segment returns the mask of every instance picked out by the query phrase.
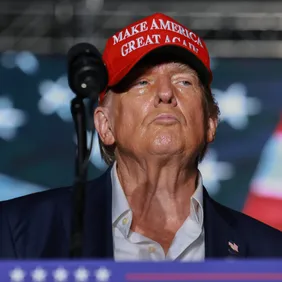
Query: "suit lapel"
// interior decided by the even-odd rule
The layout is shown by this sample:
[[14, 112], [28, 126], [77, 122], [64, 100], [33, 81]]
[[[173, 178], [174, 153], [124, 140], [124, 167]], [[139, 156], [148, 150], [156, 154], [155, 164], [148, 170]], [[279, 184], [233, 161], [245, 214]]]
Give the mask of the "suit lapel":
[[244, 241], [239, 233], [240, 231], [237, 225], [236, 218], [230, 213], [228, 208], [224, 207], [218, 203], [211, 199], [205, 188], [204, 191], [204, 216], [205, 238], [205, 256], [207, 259], [212, 258], [221, 258], [225, 257], [234, 258], [241, 258], [246, 257], [246, 246]]
[[[93, 181], [88, 184], [86, 196], [85, 219], [84, 248], [84, 257], [113, 259], [112, 215], [112, 190], [110, 168], [99, 178]], [[242, 258], [247, 256], [245, 243], [238, 228], [236, 218], [229, 211], [229, 209], [216, 202], [209, 196], [205, 188], [204, 191], [203, 199], [204, 209], [205, 244], [205, 255], [206, 259], [215, 258]]]
[[93, 181], [89, 182], [86, 190], [85, 207], [85, 220], [84, 227], [85, 225], [84, 238], [84, 251], [83, 253], [84, 257], [94, 258], [113, 258], [113, 249], [112, 226], [112, 190], [110, 172], [110, 167], [106, 173], [99, 178]]
[[[86, 190], [85, 211], [84, 251], [83, 253], [84, 257], [93, 258], [104, 258], [113, 259], [113, 253], [112, 220], [112, 187], [111, 182], [110, 167], [107, 172], [97, 179], [88, 183]], [[205, 188], [203, 194], [204, 216], [205, 240], [205, 255], [206, 259], [215, 258], [222, 258], [226, 257], [233, 258], [241, 258], [246, 257], [246, 246], [244, 241], [240, 234], [235, 217], [229, 211], [229, 209], [216, 202], [209, 196]]]

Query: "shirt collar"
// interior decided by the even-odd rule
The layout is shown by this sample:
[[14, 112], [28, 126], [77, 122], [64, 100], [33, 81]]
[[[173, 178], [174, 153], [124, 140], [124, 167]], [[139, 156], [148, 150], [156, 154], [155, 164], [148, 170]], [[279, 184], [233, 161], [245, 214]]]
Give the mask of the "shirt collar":
[[[117, 173], [116, 162], [115, 162], [111, 170], [112, 192], [112, 225], [116, 224], [124, 215], [126, 213], [131, 210], [123, 190], [120, 183]], [[202, 227], [203, 223], [203, 185], [202, 176], [199, 170], [197, 183], [197, 187], [191, 198], [190, 203], [190, 216], [192, 220], [193, 220]]]
[[126, 212], [130, 211], [130, 208], [124, 192], [122, 188], [117, 174], [116, 163], [115, 161], [114, 164], [111, 170], [112, 192], [112, 224], [114, 224], [118, 222], [123, 216]]
[[204, 214], [203, 209], [203, 182], [201, 173], [198, 171], [197, 187], [191, 198], [190, 203], [190, 217], [194, 220], [202, 227], [203, 225]]

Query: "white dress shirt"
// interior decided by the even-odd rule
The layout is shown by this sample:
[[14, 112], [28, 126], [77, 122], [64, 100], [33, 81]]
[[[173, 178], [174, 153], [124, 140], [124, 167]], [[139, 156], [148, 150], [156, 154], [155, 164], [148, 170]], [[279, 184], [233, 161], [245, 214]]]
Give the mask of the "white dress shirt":
[[119, 261], [162, 261], [166, 260], [170, 261], [174, 260], [189, 261], [203, 261], [205, 256], [205, 246], [203, 220], [203, 191], [202, 178], [199, 171], [198, 184], [196, 189], [190, 200], [190, 214], [177, 232], [169, 249], [166, 255], [160, 244], [138, 233], [131, 231], [132, 213], [118, 177], [115, 163], [111, 171], [112, 191], [112, 222], [113, 230], [114, 252], [114, 260]]

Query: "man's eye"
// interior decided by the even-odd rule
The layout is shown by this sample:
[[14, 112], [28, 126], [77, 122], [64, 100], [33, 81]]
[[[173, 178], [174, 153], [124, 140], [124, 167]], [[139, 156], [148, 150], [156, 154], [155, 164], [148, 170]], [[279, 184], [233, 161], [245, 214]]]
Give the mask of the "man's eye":
[[146, 86], [148, 83], [149, 82], [145, 80], [141, 80], [137, 82], [137, 85], [142, 86]]
[[134, 81], [130, 86], [131, 89], [147, 87], [146, 86], [150, 83], [146, 80], [136, 80], [138, 81]]
[[185, 86], [190, 86], [191, 84], [191, 82], [187, 80], [182, 80], [184, 81], [180, 81], [181, 84]]
[[139, 80], [135, 82], [130, 86], [134, 88], [144, 87], [148, 85], [150, 83], [146, 80]]

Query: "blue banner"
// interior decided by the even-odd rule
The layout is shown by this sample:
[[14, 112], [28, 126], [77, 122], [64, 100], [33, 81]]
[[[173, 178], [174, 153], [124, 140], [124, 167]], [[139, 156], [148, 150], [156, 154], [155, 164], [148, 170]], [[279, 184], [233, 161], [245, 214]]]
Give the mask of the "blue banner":
[[95, 282], [109, 282], [152, 281], [244, 281], [262, 281], [266, 282], [275, 281], [282, 281], [282, 261], [276, 261], [272, 260], [266, 261], [260, 261], [229, 260], [225, 261], [209, 261], [201, 263], [186, 263], [176, 262], [148, 263], [124, 262], [124, 263], [105, 261], [9, 261], [0, 263], [0, 268], [1, 282]]

